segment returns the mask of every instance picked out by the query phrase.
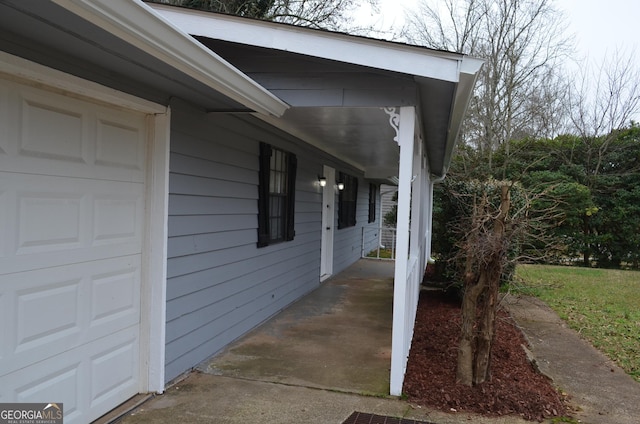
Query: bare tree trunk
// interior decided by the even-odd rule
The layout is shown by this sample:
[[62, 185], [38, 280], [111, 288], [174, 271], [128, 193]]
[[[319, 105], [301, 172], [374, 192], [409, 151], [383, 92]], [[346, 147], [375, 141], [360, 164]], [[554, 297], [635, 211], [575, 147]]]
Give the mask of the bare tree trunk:
[[492, 346], [495, 334], [495, 321], [500, 281], [505, 259], [505, 224], [510, 208], [509, 186], [504, 183], [501, 187], [501, 194], [500, 211], [494, 222], [493, 229], [493, 242], [489, 260], [485, 263], [481, 273], [481, 279], [486, 281], [485, 295], [479, 312], [478, 325], [478, 337], [475, 355], [473, 384], [480, 384], [490, 379], [490, 366]]
[[500, 275], [492, 275], [501, 266], [493, 262], [487, 265], [493, 269], [482, 272], [488, 274], [486, 278], [488, 283], [482, 303], [479, 317], [477, 343], [474, 365], [474, 371], [473, 384], [476, 385], [484, 382], [490, 379], [490, 369], [491, 355], [495, 331], [495, 321]]
[[[490, 378], [491, 351], [495, 332], [495, 322], [500, 280], [505, 258], [505, 224], [510, 208], [509, 186], [505, 183], [501, 188], [500, 212], [493, 222], [493, 229], [491, 235], [491, 241], [485, 248], [485, 260], [474, 263], [471, 259], [471, 251], [481, 248], [472, 242], [478, 237], [472, 237], [467, 245], [469, 250], [466, 263], [465, 284], [465, 290], [462, 306], [462, 316], [461, 335], [459, 346], [456, 379], [458, 383], [468, 385], [483, 383]], [[474, 208], [474, 214], [486, 212], [484, 207]], [[474, 272], [472, 268], [474, 265], [480, 268]]]
[[485, 282], [483, 279], [475, 274], [468, 274], [462, 304], [462, 315], [461, 336], [459, 344], [456, 374], [456, 382], [469, 386], [472, 385], [474, 373], [474, 358], [477, 344], [476, 339], [475, 327], [476, 323], [476, 314], [478, 302], [480, 296], [484, 290]]

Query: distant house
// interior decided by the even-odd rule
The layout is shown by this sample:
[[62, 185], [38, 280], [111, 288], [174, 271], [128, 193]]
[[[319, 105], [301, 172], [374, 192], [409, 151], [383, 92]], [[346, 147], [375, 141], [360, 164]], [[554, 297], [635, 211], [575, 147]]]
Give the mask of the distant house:
[[418, 285], [430, 247], [431, 179], [444, 174], [481, 62], [463, 55], [365, 38], [127, 0], [8, 0], [0, 6], [0, 402], [64, 402], [65, 423], [90, 422], [139, 392], [162, 392], [166, 384], [360, 258], [362, 228], [379, 226], [379, 184], [397, 179], [399, 186], [398, 215], [398, 258], [396, 269], [391, 393], [399, 395], [413, 327]]

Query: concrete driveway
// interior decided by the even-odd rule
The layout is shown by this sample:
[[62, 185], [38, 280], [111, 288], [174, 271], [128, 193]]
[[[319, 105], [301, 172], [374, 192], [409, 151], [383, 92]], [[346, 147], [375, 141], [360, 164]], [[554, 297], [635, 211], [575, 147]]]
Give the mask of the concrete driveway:
[[[303, 424], [342, 424], [355, 411], [383, 416], [377, 421], [356, 421], [361, 422], [383, 422], [384, 416], [398, 417], [398, 424], [421, 422], [447, 424], [471, 422], [481, 424], [515, 424], [528, 422], [516, 417], [486, 417], [465, 413], [448, 413], [422, 408], [400, 399], [388, 396], [391, 341], [393, 262], [361, 260], [227, 348], [202, 364], [185, 378], [169, 387], [164, 395], [154, 397], [117, 420], [125, 424], [171, 422], [233, 424], [246, 423]], [[570, 329], [543, 303], [535, 299], [510, 297], [504, 302], [529, 340], [531, 349], [541, 370], [571, 396], [576, 422], [595, 424], [634, 424], [640, 422], [640, 385]]]
[[420, 421], [443, 424], [464, 422], [485, 423], [525, 423], [517, 418], [492, 419], [466, 414], [449, 414], [424, 409], [397, 398], [388, 396], [391, 346], [394, 263], [385, 261], [362, 260], [325, 282], [317, 289], [199, 366], [183, 380], [168, 388], [165, 394], [148, 401], [119, 421], [126, 424], [179, 422], [229, 424], [243, 423], [306, 424], [341, 424], [355, 411], [384, 416], [403, 418], [402, 424]]

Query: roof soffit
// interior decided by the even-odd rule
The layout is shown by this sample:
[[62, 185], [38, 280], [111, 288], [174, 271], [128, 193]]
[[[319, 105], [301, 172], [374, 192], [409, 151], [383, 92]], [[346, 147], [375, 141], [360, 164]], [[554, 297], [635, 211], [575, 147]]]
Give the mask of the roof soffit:
[[[397, 155], [388, 153], [383, 143], [394, 143], [388, 133], [389, 123], [378, 114], [383, 107], [415, 106], [419, 114], [418, 124], [422, 139], [426, 145], [430, 169], [433, 174], [441, 177], [446, 172], [456, 138], [473, 89], [473, 84], [483, 61], [455, 53], [436, 51], [420, 47], [251, 19], [156, 4], [151, 4], [153, 8], [186, 32], [191, 34], [293, 107], [279, 120], [270, 119], [271, 123], [300, 138], [355, 163], [365, 171], [381, 168], [364, 151], [346, 147], [350, 144], [359, 144], [386, 156], [387, 161], [383, 168], [398, 167]], [[354, 131], [347, 124], [340, 126], [322, 118], [331, 114], [317, 112], [319, 107], [340, 108], [342, 117], [361, 115], [362, 111], [356, 113], [354, 108], [369, 108], [370, 129], [376, 122], [379, 131], [371, 138], [366, 130]], [[366, 90], [360, 90], [366, 81], [374, 81], [376, 76], [381, 79]], [[317, 124], [313, 127], [303, 124], [313, 118]]]
[[377, 107], [418, 105], [418, 84], [413, 76], [364, 66], [338, 62], [300, 54], [210, 39], [205, 37], [197, 37], [203, 44], [217, 53], [260, 84], [293, 107]]
[[[278, 115], [286, 109], [286, 104], [161, 17], [141, 1], [55, 0], [48, 2], [33, 0], [8, 0], [0, 6], [3, 11], [0, 20], [8, 38], [2, 42], [4, 48], [31, 60], [111, 86], [110, 82], [118, 80], [119, 89], [128, 90], [127, 80], [142, 76], [143, 86], [164, 79], [175, 92], [167, 95], [187, 95], [191, 101], [204, 100], [205, 104], [227, 104], [235, 108], [239, 105], [242, 109]], [[212, 102], [197, 94], [197, 90], [211, 96]], [[67, 57], [68, 63], [55, 57]], [[144, 78], [144, 73], [151, 74], [148, 80]], [[161, 84], [154, 89], [164, 91]], [[97, 70], [96, 78], [91, 76]], [[139, 91], [129, 91], [139, 95]]]
[[433, 50], [422, 47], [314, 29], [201, 11], [153, 3], [148, 5], [185, 32], [195, 36], [200, 36], [253, 46], [301, 54], [311, 54], [316, 57], [396, 72], [454, 82], [458, 81], [461, 54]]

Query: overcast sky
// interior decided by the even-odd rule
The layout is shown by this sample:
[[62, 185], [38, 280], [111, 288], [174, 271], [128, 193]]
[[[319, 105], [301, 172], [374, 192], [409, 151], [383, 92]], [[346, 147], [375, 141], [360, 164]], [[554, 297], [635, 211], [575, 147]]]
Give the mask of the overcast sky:
[[637, 30], [640, 17], [640, 1], [634, 0], [556, 0], [557, 6], [565, 11], [570, 27], [570, 32], [575, 34], [578, 49], [583, 55], [587, 55], [595, 62], [607, 53], [611, 54], [617, 49], [628, 54], [635, 50], [638, 56], [638, 41], [640, 37]]
[[[635, 48], [636, 56], [640, 55], [640, 49], [639, 45], [640, 34], [637, 29], [640, 23], [640, 0], [555, 0], [556, 6], [565, 12], [569, 27], [569, 33], [575, 35], [579, 57], [589, 56], [591, 61], [598, 62], [607, 52], [611, 55], [617, 48], [628, 54]], [[417, 0], [379, 0], [381, 14], [373, 14], [365, 8], [360, 14], [361, 18], [374, 23], [381, 29], [393, 34], [394, 30], [398, 31], [402, 26], [405, 9], [415, 7]], [[640, 56], [638, 61], [640, 67]]]
[[[594, 76], [605, 57], [611, 59], [617, 50], [624, 59], [634, 54], [636, 69], [640, 69], [640, 30], [640, 0], [553, 0], [557, 8], [563, 12], [567, 21], [567, 36], [574, 35], [576, 51], [573, 56], [574, 61], [568, 61], [566, 69], [572, 73], [579, 61], [586, 60]], [[418, 0], [378, 0], [381, 13], [374, 14], [368, 6], [361, 8], [355, 18], [361, 22], [374, 25], [375, 29], [381, 32], [374, 37], [405, 41], [397, 38], [403, 25], [406, 9], [415, 9]], [[632, 120], [640, 121], [640, 112]], [[583, 66], [584, 62], [577, 66]]]

